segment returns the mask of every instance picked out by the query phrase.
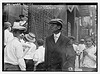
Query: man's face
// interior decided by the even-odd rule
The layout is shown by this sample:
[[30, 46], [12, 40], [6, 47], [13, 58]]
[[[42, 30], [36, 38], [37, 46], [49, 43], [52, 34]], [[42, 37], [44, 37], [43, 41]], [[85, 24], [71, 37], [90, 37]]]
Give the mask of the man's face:
[[58, 26], [55, 24], [51, 24], [50, 28], [52, 32], [53, 33], [57, 32], [60, 28], [60, 26]]

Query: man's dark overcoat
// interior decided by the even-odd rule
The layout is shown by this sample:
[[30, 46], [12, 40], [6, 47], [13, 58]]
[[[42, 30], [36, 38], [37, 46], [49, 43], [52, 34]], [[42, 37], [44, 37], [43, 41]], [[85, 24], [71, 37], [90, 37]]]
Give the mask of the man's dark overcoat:
[[52, 35], [46, 38], [45, 48], [46, 46], [45, 53], [45, 66], [47, 71], [68, 71], [68, 68], [71, 67], [74, 69], [75, 65], [75, 52], [72, 46], [72, 45], [69, 44], [69, 39], [61, 34], [59, 38], [55, 44], [54, 37], [54, 36], [52, 33]]

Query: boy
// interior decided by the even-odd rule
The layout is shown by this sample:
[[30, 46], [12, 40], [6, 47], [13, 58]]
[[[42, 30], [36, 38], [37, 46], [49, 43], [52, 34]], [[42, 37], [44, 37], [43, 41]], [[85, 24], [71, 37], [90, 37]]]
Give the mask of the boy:
[[38, 48], [35, 53], [34, 60], [35, 61], [36, 61], [35, 65], [36, 67], [36, 71], [43, 71], [44, 69], [44, 59], [45, 49], [43, 45], [44, 45], [44, 41], [42, 39], [38, 39], [40, 40], [37, 40]]

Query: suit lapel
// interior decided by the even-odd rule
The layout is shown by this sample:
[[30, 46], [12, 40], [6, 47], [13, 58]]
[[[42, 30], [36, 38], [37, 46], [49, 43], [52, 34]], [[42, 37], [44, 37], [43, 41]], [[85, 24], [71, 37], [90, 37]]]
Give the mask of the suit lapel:
[[55, 44], [54, 35], [52, 34], [50, 38], [50, 40], [51, 44]]
[[62, 35], [60, 35], [56, 43], [58, 45], [61, 43], [62, 39]]
[[58, 46], [62, 43], [63, 39], [62, 41], [63, 37], [62, 39], [62, 34], [60, 35], [56, 43], [55, 42], [53, 33], [50, 38], [50, 41], [52, 45], [58, 45]]

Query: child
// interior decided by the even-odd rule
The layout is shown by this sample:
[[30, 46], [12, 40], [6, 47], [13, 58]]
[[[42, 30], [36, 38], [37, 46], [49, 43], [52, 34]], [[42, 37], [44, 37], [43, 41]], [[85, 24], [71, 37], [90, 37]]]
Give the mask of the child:
[[19, 15], [20, 19], [20, 22], [19, 22], [21, 26], [23, 26], [27, 28], [28, 25], [27, 20], [28, 20], [26, 16], [24, 15]]
[[24, 51], [24, 55], [23, 56], [25, 60], [26, 64], [26, 71], [34, 71], [34, 65], [33, 56], [36, 49], [36, 45], [34, 44], [35, 40], [35, 35], [32, 33], [28, 33], [30, 34], [26, 34], [24, 39], [25, 41], [25, 43], [23, 43]]
[[42, 71], [44, 68], [44, 61], [45, 49], [43, 46], [44, 45], [44, 41], [42, 39], [38, 39], [40, 40], [37, 40], [38, 48], [35, 53], [34, 57], [34, 61], [36, 61], [35, 65], [36, 67], [36, 71]]
[[11, 31], [11, 23], [9, 22], [4, 22], [4, 29], [5, 27], [4, 34], [4, 46], [6, 46], [14, 37], [12, 32]]
[[79, 53], [78, 45], [75, 44], [75, 37], [71, 36], [68, 38], [70, 39], [70, 43], [71, 43], [74, 49], [74, 50], [76, 53], [75, 66], [75, 68], [79, 68], [79, 62], [78, 58], [79, 60], [78, 51]]
[[83, 52], [83, 61], [82, 66], [88, 68], [94, 68], [95, 70], [96, 66], [96, 57], [95, 52], [96, 54], [96, 48], [93, 44], [93, 39], [91, 37], [87, 37], [85, 41], [86, 41], [86, 47], [84, 51]]
[[79, 45], [78, 44], [79, 54], [79, 66], [82, 67], [82, 61], [83, 55], [83, 51], [85, 48], [84, 39], [81, 39]]

